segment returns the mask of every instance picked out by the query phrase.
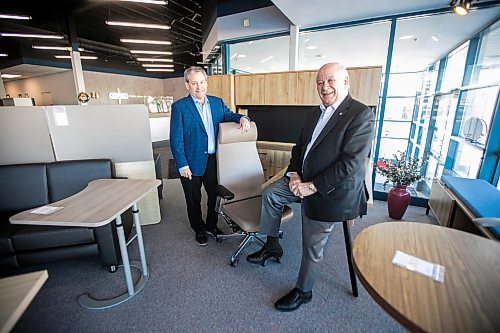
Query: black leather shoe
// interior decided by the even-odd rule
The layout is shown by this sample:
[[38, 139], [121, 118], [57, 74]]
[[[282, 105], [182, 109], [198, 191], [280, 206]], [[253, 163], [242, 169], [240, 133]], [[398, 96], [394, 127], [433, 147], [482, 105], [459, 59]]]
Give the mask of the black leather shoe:
[[217, 227], [213, 228], [206, 228], [205, 232], [209, 235], [213, 237], [215, 239], [217, 239], [217, 236], [222, 236], [225, 234]]
[[303, 304], [309, 303], [312, 298], [312, 291], [304, 292], [297, 288], [294, 288], [287, 294], [278, 300], [275, 304], [275, 308], [279, 311], [286, 312], [290, 312], [295, 310], [299, 308]]
[[249, 262], [255, 264], [259, 264], [263, 266], [265, 266], [266, 263], [268, 259], [272, 258], [278, 262], [280, 262], [280, 259], [283, 255], [283, 250], [281, 246], [279, 245], [275, 248], [271, 249], [267, 249], [265, 245], [260, 249], [260, 250], [254, 253], [247, 256], [246, 259]]
[[207, 245], [207, 237], [204, 231], [197, 231], [196, 234], [195, 238], [198, 245], [203, 246]]

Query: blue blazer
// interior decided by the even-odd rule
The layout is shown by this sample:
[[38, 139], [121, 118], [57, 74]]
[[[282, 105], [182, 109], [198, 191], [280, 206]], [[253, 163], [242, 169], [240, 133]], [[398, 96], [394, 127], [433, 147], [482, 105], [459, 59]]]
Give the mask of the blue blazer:
[[[205, 127], [197, 109], [191, 96], [189, 95], [177, 101], [172, 105], [170, 129], [170, 146], [178, 169], [188, 165], [193, 175], [194, 176], [202, 176], [205, 172], [208, 156], [207, 148], [208, 146], [208, 137]], [[215, 140], [217, 140], [219, 123], [232, 121], [239, 122], [242, 115], [237, 114], [230, 111], [221, 98], [213, 96], [207, 96], [210, 104]]]

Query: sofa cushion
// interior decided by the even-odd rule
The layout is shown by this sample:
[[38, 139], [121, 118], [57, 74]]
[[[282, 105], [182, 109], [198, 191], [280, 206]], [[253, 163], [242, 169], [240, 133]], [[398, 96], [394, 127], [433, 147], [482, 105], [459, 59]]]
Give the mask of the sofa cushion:
[[112, 178], [112, 167], [111, 160], [107, 159], [89, 159], [87, 160], [77, 160], [56, 162], [47, 164], [47, 178], [49, 189], [49, 202], [53, 202], [61, 200], [77, 193], [84, 189], [88, 184], [90, 182], [97, 179], [107, 179]]
[[34, 226], [26, 226], [19, 230], [12, 235], [12, 243], [15, 251], [26, 251], [40, 249], [51, 248], [95, 242], [94, 234], [93, 230], [88, 228], [72, 227]]
[[492, 185], [484, 180], [480, 179], [471, 179], [448, 176], [442, 176], [442, 180], [465, 205], [474, 213], [476, 217], [500, 217], [500, 191]]
[[49, 203], [48, 198], [47, 180], [45, 163], [37, 163], [33, 164], [11, 165], [0, 166], [0, 213], [11, 214], [17, 213], [31, 208], [45, 205]]

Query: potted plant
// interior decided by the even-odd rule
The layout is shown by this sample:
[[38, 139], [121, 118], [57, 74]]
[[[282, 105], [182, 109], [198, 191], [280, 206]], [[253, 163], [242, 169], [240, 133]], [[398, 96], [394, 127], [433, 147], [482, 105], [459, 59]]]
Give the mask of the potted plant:
[[385, 187], [389, 182], [393, 182], [393, 187], [389, 190], [387, 199], [389, 216], [394, 219], [400, 220], [403, 216], [407, 208], [411, 198], [411, 194], [406, 187], [414, 182], [425, 178], [421, 174], [421, 169], [423, 161], [417, 158], [412, 158], [407, 156], [406, 152], [399, 151], [395, 154], [393, 154], [393, 159], [382, 158], [377, 162], [376, 171], [383, 176], [385, 176], [386, 180], [383, 185]]

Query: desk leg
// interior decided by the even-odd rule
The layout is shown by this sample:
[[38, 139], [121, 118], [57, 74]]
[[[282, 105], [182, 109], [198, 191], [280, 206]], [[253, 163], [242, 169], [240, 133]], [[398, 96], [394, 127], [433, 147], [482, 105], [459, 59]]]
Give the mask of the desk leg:
[[[133, 210], [134, 222], [136, 229], [141, 259], [141, 265], [136, 261], [129, 261], [127, 246], [122, 223], [121, 217], [117, 216], [116, 220], [117, 232], [124, 270], [128, 293], [126, 293], [114, 298], [106, 300], [96, 300], [92, 298], [87, 294], [79, 296], [78, 301], [81, 306], [90, 309], [104, 309], [113, 307], [126, 301], [139, 292], [145, 285], [148, 282], [149, 278], [145, 255], [141, 228], [139, 220], [137, 207], [134, 203]], [[131, 266], [139, 270], [140, 274], [140, 278], [134, 288], [130, 267]]]
[[144, 276], [148, 276], [148, 271], [145, 253], [143, 241], [141, 225], [139, 219], [139, 211], [137, 207], [137, 204], [134, 204], [132, 209], [133, 213], [134, 227], [135, 225], [137, 237], [140, 256], [142, 267], [142, 272]]

